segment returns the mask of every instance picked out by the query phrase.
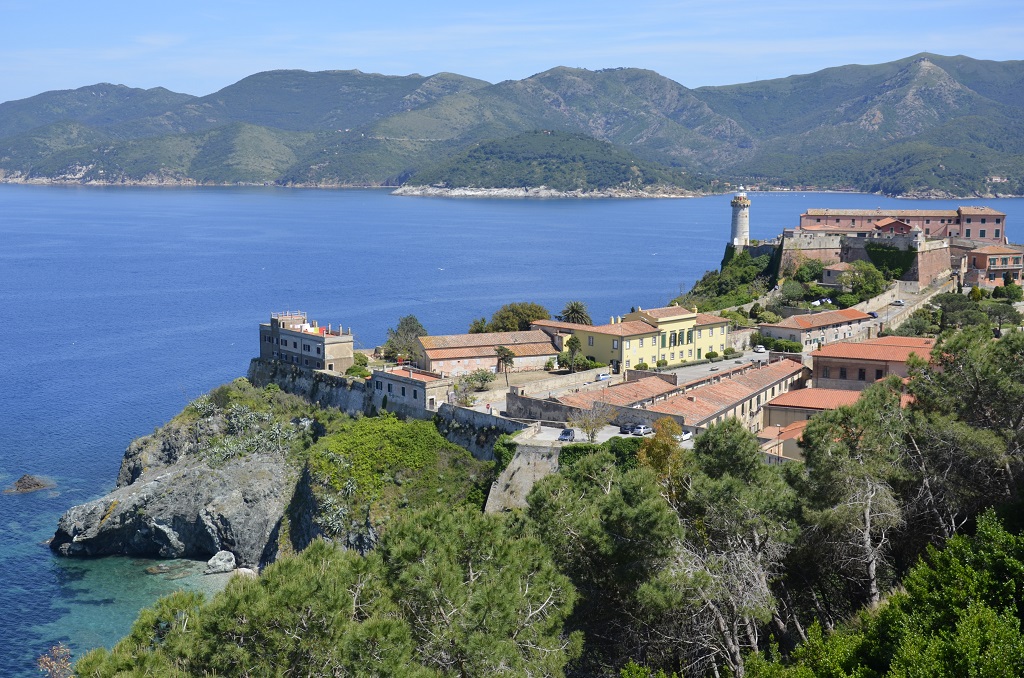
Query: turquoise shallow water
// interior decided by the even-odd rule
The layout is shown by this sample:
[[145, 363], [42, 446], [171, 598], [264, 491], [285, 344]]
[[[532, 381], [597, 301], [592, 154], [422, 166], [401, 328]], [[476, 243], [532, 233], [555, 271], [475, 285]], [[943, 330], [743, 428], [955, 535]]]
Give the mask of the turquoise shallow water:
[[[4, 311], [0, 368], [0, 486], [7, 486], [25, 472], [48, 476], [57, 488], [26, 495], [0, 495], [0, 641], [0, 663], [6, 676], [37, 676], [33, 659], [57, 641], [69, 641], [76, 653], [97, 645], [109, 645], [126, 632], [139, 608], [177, 587], [217, 584], [194, 573], [179, 580], [143, 572], [152, 563], [119, 558], [71, 562], [54, 558], [44, 544], [64, 509], [110, 491], [126, 444], [170, 419], [194, 396], [244, 373], [257, 347], [257, 325], [273, 311], [300, 308], [322, 322], [352, 327], [361, 346], [379, 344], [401, 315], [414, 312], [432, 333], [463, 332], [474, 317], [488, 316], [504, 302], [530, 300], [556, 311], [570, 298], [586, 301], [596, 322], [635, 306], [661, 306], [720, 260], [729, 227], [729, 195], [690, 200], [477, 200], [397, 198], [380, 191], [323, 191], [262, 188], [173, 189], [0, 186], [0, 307]], [[874, 195], [753, 194], [752, 237], [772, 237], [809, 207], [952, 206], [958, 202], [892, 201]], [[1010, 239], [1021, 239], [1024, 200], [981, 201], [1007, 212]]]

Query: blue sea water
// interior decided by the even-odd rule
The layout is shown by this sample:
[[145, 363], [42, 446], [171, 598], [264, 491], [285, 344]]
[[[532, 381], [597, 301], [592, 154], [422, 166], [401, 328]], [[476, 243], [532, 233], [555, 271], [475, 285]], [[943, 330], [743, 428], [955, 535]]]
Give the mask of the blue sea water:
[[[59, 640], [69, 643], [76, 653], [115, 641], [126, 632], [139, 609], [180, 585], [202, 587], [206, 582], [190, 568], [165, 576], [144, 573], [151, 562], [122, 558], [74, 561], [55, 558], [44, 545], [64, 509], [110, 491], [126, 444], [167, 421], [195, 396], [245, 373], [250, 357], [258, 351], [257, 325], [275, 311], [302, 309], [321, 322], [353, 328], [359, 347], [377, 346], [402, 315], [414, 313], [432, 333], [463, 332], [474, 318], [486, 316], [508, 301], [537, 301], [555, 312], [569, 299], [584, 299], [597, 323], [634, 306], [661, 306], [719, 262], [729, 230], [729, 195], [687, 200], [517, 200], [398, 198], [381, 191], [331, 191], [254, 188], [180, 189], [0, 186], [0, 343], [6, 349], [0, 359], [0, 487], [28, 472], [54, 480], [54, 490], [0, 498], [0, 665], [7, 676], [37, 675], [33, 659]], [[938, 207], [984, 203], [1006, 212], [1010, 240], [1020, 240], [1024, 200], [954, 201], [898, 201], [869, 195], [776, 193], [752, 195], [751, 237], [771, 238], [810, 207]]]

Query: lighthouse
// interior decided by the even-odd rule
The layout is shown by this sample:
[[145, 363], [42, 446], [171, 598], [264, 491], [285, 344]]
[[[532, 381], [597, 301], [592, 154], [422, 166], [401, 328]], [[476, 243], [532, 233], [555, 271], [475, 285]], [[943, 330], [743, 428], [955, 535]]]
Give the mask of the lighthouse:
[[741, 191], [731, 200], [732, 213], [731, 236], [731, 244], [738, 249], [749, 245], [749, 210], [751, 202], [741, 187]]

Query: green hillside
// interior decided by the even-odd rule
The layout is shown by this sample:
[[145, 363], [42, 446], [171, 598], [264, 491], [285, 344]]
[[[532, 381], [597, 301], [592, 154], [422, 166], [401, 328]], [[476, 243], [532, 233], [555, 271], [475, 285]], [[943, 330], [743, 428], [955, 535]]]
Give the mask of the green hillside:
[[[690, 89], [647, 69], [623, 68], [596, 71], [559, 67], [519, 80], [492, 84], [453, 74], [390, 76], [349, 71], [311, 72], [286, 70], [258, 73], [204, 97], [101, 84], [0, 104], [0, 172], [23, 178], [78, 176], [66, 168], [94, 167], [131, 179], [157, 175], [213, 183], [242, 181], [313, 185], [391, 185], [433, 179], [450, 184], [457, 176], [479, 183], [528, 180], [543, 175], [567, 185], [579, 184], [579, 166], [554, 167], [563, 160], [550, 156], [542, 173], [524, 174], [523, 158], [500, 153], [483, 161], [480, 148], [487, 142], [523, 143], [525, 133], [544, 130], [606, 141], [638, 162], [751, 185], [850, 188], [894, 194], [923, 193], [964, 195], [1024, 192], [1024, 61], [998, 62], [923, 54], [884, 64], [843, 66], [792, 77], [727, 86]], [[472, 162], [472, 171], [453, 167], [455, 157]], [[1008, 177], [1008, 182], [990, 183], [991, 176]], [[110, 153], [122, 159], [112, 166]]]
[[687, 175], [636, 158], [628, 152], [607, 142], [599, 141], [585, 135], [556, 132], [534, 131], [501, 140], [484, 142], [439, 165], [415, 174], [407, 182], [411, 184], [486, 188], [543, 186], [564, 191], [585, 191], [621, 188], [639, 189], [656, 185], [681, 185]]

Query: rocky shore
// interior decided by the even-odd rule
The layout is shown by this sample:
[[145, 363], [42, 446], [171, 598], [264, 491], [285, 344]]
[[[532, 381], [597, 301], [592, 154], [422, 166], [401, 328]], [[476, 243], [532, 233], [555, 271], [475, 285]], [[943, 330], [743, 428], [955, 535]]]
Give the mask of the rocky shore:
[[102, 498], [71, 508], [61, 517], [50, 547], [57, 553], [68, 556], [126, 555], [136, 557], [209, 559], [219, 552], [230, 551], [239, 567], [257, 568], [273, 560], [277, 553], [279, 528], [294, 487], [295, 472], [280, 453], [264, 452], [212, 465], [198, 452], [201, 442], [222, 434], [225, 424], [221, 416], [194, 422], [172, 422], [151, 435], [133, 441], [125, 452], [115, 490]]

